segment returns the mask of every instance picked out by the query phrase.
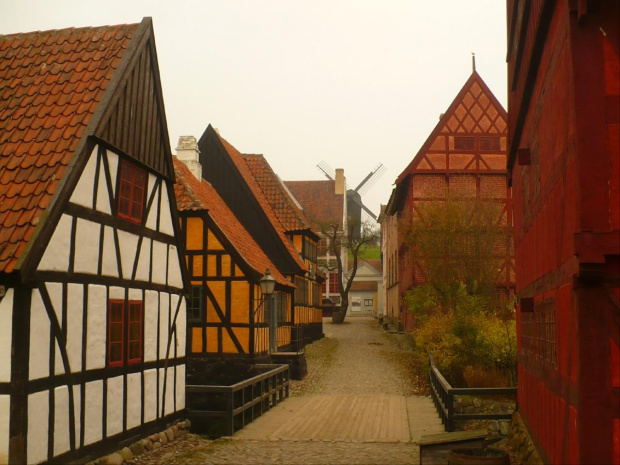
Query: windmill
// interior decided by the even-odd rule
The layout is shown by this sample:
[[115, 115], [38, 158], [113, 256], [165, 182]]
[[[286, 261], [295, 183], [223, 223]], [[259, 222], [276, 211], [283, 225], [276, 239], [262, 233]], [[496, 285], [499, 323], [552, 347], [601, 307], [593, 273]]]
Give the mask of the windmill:
[[[379, 218], [367, 207], [362, 202], [361, 196], [366, 193], [385, 172], [387, 168], [381, 163], [368, 173], [368, 174], [354, 189], [350, 189], [348, 185], [346, 186], [347, 190], [347, 206], [348, 216], [357, 223], [354, 232], [359, 237], [362, 220], [362, 210], [366, 219], [371, 218], [375, 221]], [[321, 161], [316, 167], [330, 180], [335, 180], [335, 172], [325, 161]]]

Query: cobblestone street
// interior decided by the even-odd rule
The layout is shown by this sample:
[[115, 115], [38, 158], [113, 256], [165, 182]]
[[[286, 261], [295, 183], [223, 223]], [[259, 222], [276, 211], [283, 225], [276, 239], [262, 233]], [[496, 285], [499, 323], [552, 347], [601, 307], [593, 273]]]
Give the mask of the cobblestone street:
[[343, 325], [332, 325], [329, 319], [324, 320], [325, 338], [307, 346], [306, 351], [309, 375], [302, 381], [292, 381], [291, 397], [230, 438], [211, 441], [192, 434], [134, 459], [130, 463], [149, 465], [173, 463], [190, 465], [211, 464], [419, 464], [419, 450], [416, 442], [421, 435], [444, 431], [428, 397], [418, 395], [424, 392], [424, 385], [411, 371], [411, 354], [402, 335], [384, 333], [374, 318], [348, 318]]

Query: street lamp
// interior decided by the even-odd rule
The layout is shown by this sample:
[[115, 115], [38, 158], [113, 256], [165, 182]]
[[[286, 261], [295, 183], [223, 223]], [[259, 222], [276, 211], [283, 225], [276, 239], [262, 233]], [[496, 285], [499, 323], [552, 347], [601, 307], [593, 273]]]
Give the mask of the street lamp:
[[260, 286], [263, 298], [263, 302], [268, 302], [269, 316], [269, 331], [270, 353], [274, 353], [277, 352], [277, 340], [276, 338], [277, 326], [274, 302], [271, 296], [273, 294], [276, 281], [274, 277], [271, 274], [269, 269], [267, 269], [264, 276], [259, 281]]
[[261, 289], [262, 294], [267, 298], [269, 295], [273, 294], [276, 281], [274, 277], [271, 274], [269, 269], [266, 269], [265, 275], [259, 280], [259, 284]]

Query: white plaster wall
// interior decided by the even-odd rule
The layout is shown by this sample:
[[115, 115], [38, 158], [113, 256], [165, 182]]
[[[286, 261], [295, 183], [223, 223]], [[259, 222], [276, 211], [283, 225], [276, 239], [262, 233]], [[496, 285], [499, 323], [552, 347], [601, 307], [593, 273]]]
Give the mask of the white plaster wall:
[[81, 371], [82, 359], [82, 343], [83, 309], [83, 286], [76, 284], [68, 284], [68, 295], [67, 300], [68, 304], [67, 333], [67, 350], [70, 368], [71, 372]]
[[[63, 323], [62, 308], [62, 300], [63, 292], [61, 283], [47, 283], [46, 286], [54, 311], [57, 320], [60, 327], [62, 328]], [[55, 359], [54, 372], [57, 376], [64, 373], [64, 365], [63, 365], [59, 347], [57, 341], [54, 343], [54, 355]]]
[[49, 376], [50, 342], [50, 322], [42, 301], [40, 295], [39, 290], [32, 290], [31, 303], [30, 334], [29, 373], [29, 379], [35, 379]]
[[100, 224], [78, 218], [76, 226], [76, 238], [74, 260], [74, 271], [78, 273], [97, 274], [98, 270], [100, 235]]
[[106, 435], [109, 437], [122, 432], [123, 428], [123, 376], [107, 379], [107, 428]]
[[99, 285], [88, 285], [88, 292], [87, 331], [86, 362], [86, 370], [101, 368], [105, 367], [107, 302], [106, 287]]
[[177, 329], [177, 337], [176, 341], [177, 347], [177, 356], [181, 357], [185, 356], [186, 342], [186, 302], [184, 298], [181, 303], [181, 307], [177, 319], [176, 323]]
[[38, 270], [64, 271], [68, 270], [69, 264], [69, 256], [71, 240], [72, 217], [63, 213], [60, 219], [49, 243], [38, 266]]
[[174, 231], [172, 223], [171, 208], [168, 194], [167, 189], [165, 183], [162, 183], [161, 194], [160, 215], [160, 219], [159, 230], [163, 233], [174, 237]]
[[136, 256], [137, 252], [138, 236], [121, 230], [118, 230], [119, 243], [123, 276], [124, 279], [131, 279]]
[[157, 356], [157, 324], [158, 316], [159, 296], [156, 291], [148, 290], [145, 293], [145, 302], [144, 307], [145, 311], [144, 326], [144, 361], [147, 362], [156, 360]]
[[87, 445], [102, 440], [102, 391], [102, 380], [92, 382], [86, 383], [85, 390], [85, 409], [84, 432], [84, 444]]
[[76, 444], [79, 445], [80, 441], [81, 421], [81, 386], [76, 384], [73, 388], [74, 413], [75, 435]]
[[114, 239], [114, 233], [112, 227], [104, 227], [103, 251], [102, 264], [102, 275], [115, 277], [119, 277], [116, 250], [116, 245]]
[[169, 294], [161, 292], [159, 296], [160, 298], [160, 311], [159, 342], [159, 359], [165, 359], [166, 355], [166, 351], [168, 342], [169, 332]]
[[10, 396], [6, 395], [0, 395], [0, 465], [8, 464], [9, 436], [10, 405]]
[[152, 282], [159, 284], [166, 284], [167, 270], [166, 271], [167, 265], [166, 263], [168, 254], [167, 249], [167, 244], [156, 241], [153, 241], [152, 274]]
[[176, 410], [180, 410], [185, 408], [185, 365], [181, 365], [177, 367], [176, 372], [177, 383], [176, 386]]
[[144, 422], [147, 423], [156, 419], [157, 417], [157, 404], [158, 406], [157, 397], [157, 370], [154, 369], [144, 371], [144, 383], [145, 387], [144, 398]]
[[109, 164], [110, 175], [113, 194], [113, 198], [117, 198], [115, 194], [116, 190], [118, 170], [119, 158], [117, 154], [110, 150], [106, 150], [105, 153], [107, 155], [107, 159]]
[[145, 282], [149, 280], [150, 260], [151, 250], [150, 252], [151, 243], [151, 239], [144, 238], [142, 242], [136, 275], [136, 280]]
[[93, 191], [95, 176], [97, 161], [97, 152], [98, 148], [96, 145], [89, 156], [88, 161], [76, 186], [71, 196], [70, 202], [89, 208], [93, 208]]
[[111, 214], [111, 208], [107, 185], [105, 176], [105, 172], [103, 164], [101, 164], [100, 169], [99, 176], [97, 193], [96, 210], [104, 213]]
[[69, 399], [67, 386], [60, 386], [55, 388], [54, 401], [55, 405], [54, 420], [54, 456], [57, 456], [69, 450], [70, 449], [69, 436]]
[[128, 300], [138, 300], [142, 301], [143, 299], [143, 292], [141, 289], [129, 288], [128, 291]]
[[[0, 382], [10, 382], [11, 376], [11, 354], [12, 332], [12, 313], [14, 290], [15, 289], [9, 288], [6, 293], [0, 304]], [[0, 446], [0, 459], [1, 457], [2, 450]], [[0, 434], [0, 440], [2, 440], [2, 436]]]
[[127, 376], [127, 417], [126, 419], [127, 429], [135, 428], [141, 424], [141, 410], [142, 398], [141, 375], [140, 373], [133, 373], [128, 375]]
[[[125, 288], [113, 286], [109, 287], [109, 299], [120, 300], [124, 300], [126, 292]], [[107, 314], [107, 305], [106, 307], [106, 316]], [[107, 325], [107, 321], [106, 319], [106, 323]]]
[[167, 382], [165, 397], [165, 408], [164, 415], [169, 415], [175, 411], [174, 400], [175, 385], [174, 384], [175, 375], [173, 367], [169, 367], [166, 371], [166, 384]]
[[42, 462], [47, 459], [49, 415], [49, 394], [46, 390], [28, 396], [28, 415], [27, 448], [27, 460], [29, 464]]
[[176, 246], [170, 245], [168, 251], [169, 255], [168, 264], [168, 285], [181, 289], [183, 286], [180, 264], [180, 260], [178, 252]]
[[[157, 214], [158, 198], [156, 193], [153, 203], [150, 210], [149, 215], [145, 224], [147, 228], [152, 230], [156, 230], [157, 224]], [[150, 197], [153, 189], [157, 178], [154, 174], [148, 173], [148, 190], [147, 201]]]

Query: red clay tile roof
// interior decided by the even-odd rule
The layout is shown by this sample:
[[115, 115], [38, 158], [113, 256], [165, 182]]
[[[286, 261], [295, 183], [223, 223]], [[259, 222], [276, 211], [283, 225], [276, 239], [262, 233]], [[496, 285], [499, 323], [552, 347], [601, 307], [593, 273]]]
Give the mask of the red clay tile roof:
[[229, 209], [217, 192], [207, 181], [196, 179], [184, 163], [173, 157], [176, 180], [174, 187], [177, 204], [179, 211], [192, 211], [207, 210], [210, 217], [230, 243], [249, 266], [262, 276], [267, 268], [270, 272], [279, 284], [290, 287], [295, 286], [283, 276]]
[[216, 132], [217, 136], [241, 175], [257, 200], [287, 249], [295, 261], [302, 270], [309, 271], [300, 255], [294, 247], [290, 240], [286, 237], [284, 226], [271, 207], [266, 197], [240, 152], [223, 138]]
[[370, 265], [371, 267], [380, 272], [382, 272], [383, 268], [383, 263], [381, 259], [365, 259], [361, 261], [364, 261]]
[[343, 209], [344, 195], [339, 195], [335, 194], [335, 181], [331, 180], [323, 181], [284, 181], [285, 184], [302, 206], [305, 216], [311, 220], [317, 230], [321, 229], [320, 225], [331, 224], [338, 224], [342, 228], [343, 220]]
[[266, 198], [287, 232], [311, 230], [312, 227], [310, 222], [294, 201], [288, 189], [273, 170], [263, 155], [253, 155], [243, 154], [243, 157]]
[[70, 29], [7, 35], [0, 35], [0, 272], [12, 272], [50, 201], [74, 154], [75, 149], [124, 54], [139, 24], [106, 27]]
[[356, 281], [354, 280], [351, 286], [350, 290], [353, 291], [375, 291], [379, 288], [378, 287], [377, 281]]

